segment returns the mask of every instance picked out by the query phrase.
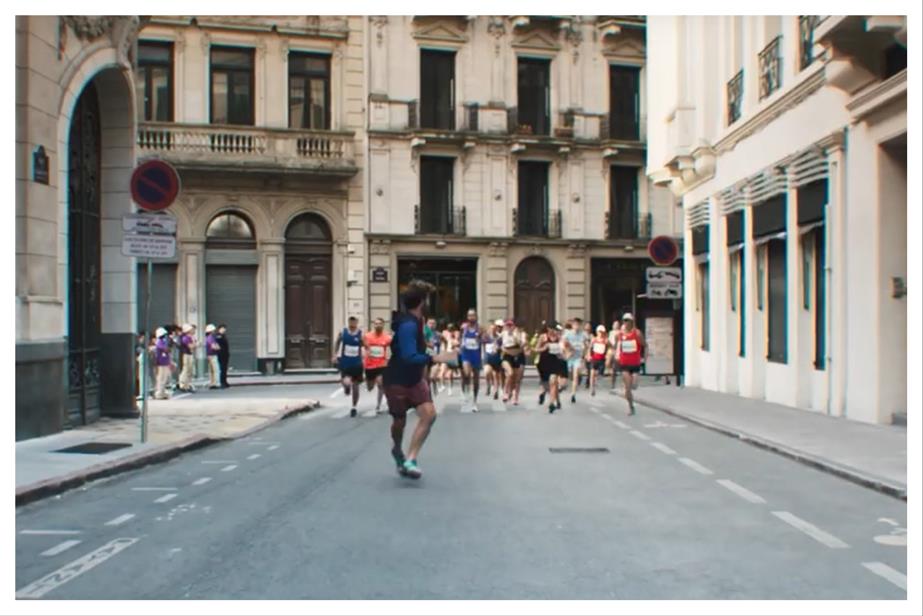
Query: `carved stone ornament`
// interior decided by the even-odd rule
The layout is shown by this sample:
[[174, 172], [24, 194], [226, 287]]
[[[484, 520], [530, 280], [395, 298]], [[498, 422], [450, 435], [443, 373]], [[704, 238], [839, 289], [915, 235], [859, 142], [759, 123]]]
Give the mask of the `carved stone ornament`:
[[370, 245], [370, 255], [389, 255], [391, 251], [390, 240], [373, 240]]
[[147, 20], [137, 16], [62, 16], [60, 19], [58, 56], [63, 57], [67, 39], [67, 25], [71, 28], [79, 39], [83, 41], [93, 41], [108, 34], [111, 41], [116, 50], [119, 62], [124, 65], [130, 65], [134, 62], [137, 37], [138, 32]]
[[490, 242], [488, 249], [488, 255], [492, 257], [503, 257], [507, 256], [508, 244], [504, 242]]
[[372, 16], [371, 21], [376, 29], [376, 43], [378, 47], [382, 47], [384, 36], [384, 29], [388, 22], [388, 15], [379, 15], [377, 16]]
[[75, 33], [80, 40], [92, 40], [100, 37], [109, 32], [116, 18], [111, 16], [63, 16], [62, 19]]
[[501, 40], [506, 32], [505, 22], [502, 17], [492, 16], [488, 18], [487, 32], [494, 38], [494, 51], [496, 56], [499, 56], [501, 48]]

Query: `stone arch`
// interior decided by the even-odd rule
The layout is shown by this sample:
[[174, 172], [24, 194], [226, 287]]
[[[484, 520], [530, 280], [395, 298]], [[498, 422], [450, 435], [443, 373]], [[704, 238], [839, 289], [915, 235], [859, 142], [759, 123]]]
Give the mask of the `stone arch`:
[[336, 244], [347, 240], [348, 233], [344, 217], [338, 208], [335, 200], [322, 198], [316, 199], [306, 197], [286, 204], [275, 216], [275, 226], [273, 230], [273, 236], [280, 239], [285, 238], [285, 233], [292, 221], [300, 215], [306, 213], [312, 213], [321, 217], [330, 229], [332, 243]]
[[541, 321], [555, 318], [557, 301], [557, 276], [552, 262], [544, 257], [536, 255], [531, 255], [522, 259], [517, 265], [513, 274], [513, 280], [514, 300], [513, 305], [515, 318], [523, 320], [523, 325], [530, 333], [538, 330]]
[[203, 203], [190, 211], [188, 233], [191, 238], [205, 238], [207, 227], [214, 217], [224, 211], [236, 213], [245, 217], [250, 222], [258, 242], [273, 237], [271, 221], [265, 212], [265, 202], [251, 198], [231, 199], [226, 195], [211, 195], [202, 199]]

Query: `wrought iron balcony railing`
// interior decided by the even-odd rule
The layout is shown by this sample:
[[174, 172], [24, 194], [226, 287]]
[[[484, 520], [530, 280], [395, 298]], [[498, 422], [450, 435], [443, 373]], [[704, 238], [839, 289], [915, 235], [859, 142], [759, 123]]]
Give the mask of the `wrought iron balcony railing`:
[[820, 16], [816, 15], [804, 15], [799, 17], [800, 51], [800, 70], [806, 69], [814, 61], [814, 54], [813, 50], [814, 44], [814, 31], [820, 20]]
[[606, 211], [604, 222], [607, 239], [617, 240], [636, 239], [650, 239], [653, 233], [652, 222], [652, 215], [650, 212], [633, 216], [629, 224], [620, 224], [618, 218], [612, 215], [611, 211]]
[[727, 84], [727, 119], [728, 125], [732, 125], [741, 117], [743, 96], [743, 70], [741, 69]]
[[414, 226], [415, 234], [429, 234], [466, 236], [466, 210], [465, 206], [450, 208], [449, 212], [439, 212], [417, 204], [414, 208]]
[[781, 87], [781, 34], [772, 40], [759, 54], [759, 73], [760, 81], [759, 98], [762, 100], [770, 95]]
[[532, 216], [526, 217], [521, 215], [518, 207], [512, 210], [513, 231], [513, 235], [519, 237], [536, 237], [561, 238], [563, 229], [562, 220], [562, 214], [561, 210], [553, 210], [548, 212], [546, 216]]

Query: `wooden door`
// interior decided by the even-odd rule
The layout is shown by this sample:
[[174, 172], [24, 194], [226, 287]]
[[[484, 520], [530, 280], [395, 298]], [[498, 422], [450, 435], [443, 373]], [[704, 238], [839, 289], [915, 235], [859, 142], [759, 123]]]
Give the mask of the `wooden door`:
[[320, 368], [329, 367], [332, 347], [331, 257], [327, 255], [286, 255], [286, 275], [285, 298], [286, 322], [286, 369]]
[[515, 317], [522, 320], [524, 328], [531, 334], [539, 329], [543, 320], [547, 321], [555, 317], [554, 298], [555, 288], [554, 273], [548, 261], [540, 257], [530, 257], [521, 262], [516, 271], [514, 287], [514, 309]]

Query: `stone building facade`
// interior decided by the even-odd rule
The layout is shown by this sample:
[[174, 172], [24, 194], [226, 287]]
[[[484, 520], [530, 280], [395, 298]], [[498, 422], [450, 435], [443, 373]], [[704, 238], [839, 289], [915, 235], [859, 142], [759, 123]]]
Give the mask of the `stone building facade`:
[[648, 171], [656, 183], [670, 187], [681, 199], [686, 213], [685, 249], [686, 307], [686, 376], [688, 384], [874, 423], [888, 423], [906, 416], [907, 126], [906, 18], [889, 16], [727, 16], [723, 17], [651, 17], [648, 24], [651, 39], [659, 42], [649, 53], [649, 68], [662, 77], [650, 91]]

